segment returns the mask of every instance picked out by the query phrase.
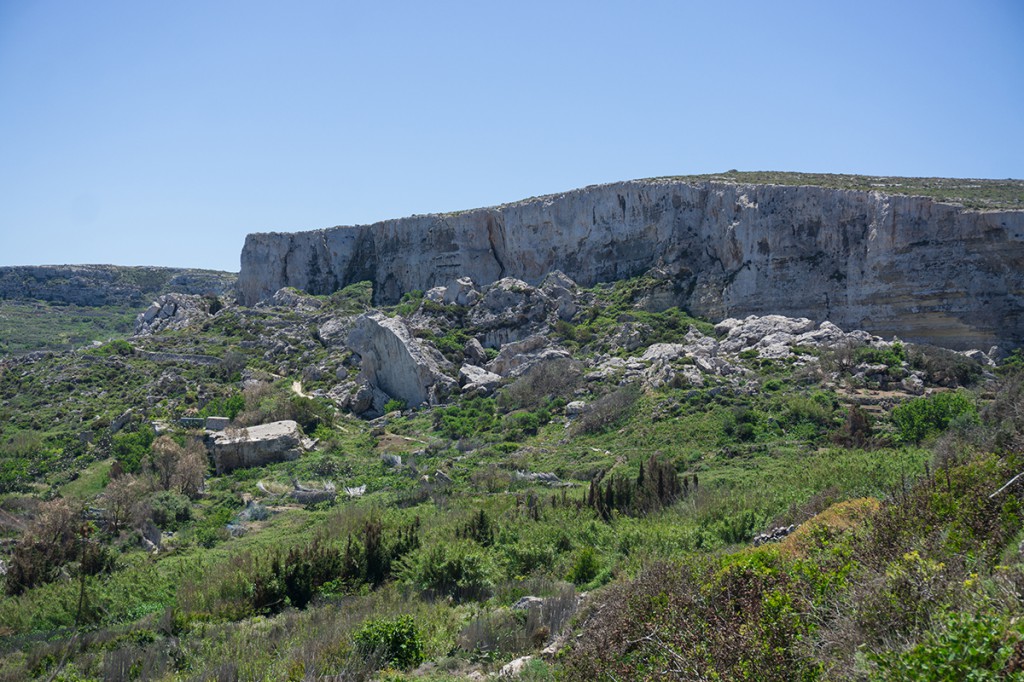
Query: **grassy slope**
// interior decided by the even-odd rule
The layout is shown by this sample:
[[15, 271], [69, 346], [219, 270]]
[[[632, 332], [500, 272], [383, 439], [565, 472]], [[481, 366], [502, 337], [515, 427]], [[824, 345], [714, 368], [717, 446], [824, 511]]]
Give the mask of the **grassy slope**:
[[104, 306], [93, 307], [32, 301], [0, 300], [0, 357], [41, 350], [61, 350], [88, 345], [92, 342], [127, 337], [133, 330], [135, 316], [147, 306], [136, 307]]
[[[110, 539], [120, 569], [85, 581], [91, 640], [70, 654], [64, 674], [77, 669], [88, 680], [119, 659], [136, 666], [144, 679], [188, 679], [201, 673], [233, 670], [243, 679], [283, 679], [308, 673], [336, 674], [361, 664], [351, 636], [365, 619], [415, 614], [427, 657], [442, 664], [430, 677], [449, 680], [448, 672], [496, 665], [533, 649], [528, 636], [538, 628], [508, 613], [507, 606], [526, 593], [549, 596], [626, 584], [660, 562], [733, 556], [757, 532], [777, 523], [798, 522], [833, 501], [868, 496], [883, 497], [919, 478], [932, 454], [925, 448], [888, 445], [864, 450], [832, 444], [845, 410], [829, 387], [810, 386], [786, 363], [755, 363], [756, 371], [777, 381], [772, 390], [748, 396], [728, 391], [664, 388], [642, 396], [610, 426], [586, 434], [567, 427], [552, 403], [553, 420], [532, 435], [511, 432], [500, 409], [493, 424], [457, 444], [438, 431], [434, 412], [413, 412], [389, 421], [382, 432], [359, 420], [342, 418], [318, 431], [320, 451], [297, 460], [209, 479], [205, 497], [191, 504], [191, 519], [175, 526], [169, 552], [153, 559], [130, 538]], [[70, 497], [89, 497], [105, 484], [108, 452], [100, 439], [87, 446], [62, 444], [84, 426], [98, 434], [125, 408], [145, 403], [147, 384], [167, 369], [110, 345], [71, 362], [61, 357], [0, 377], [5, 414], [0, 439], [29, 448], [18, 456], [31, 467], [32, 494], [59, 487]], [[383, 587], [358, 579], [321, 586], [314, 604], [304, 610], [254, 606], [252, 585], [292, 548], [308, 548], [316, 538], [340, 554], [352, 537], [358, 547], [366, 543], [368, 523], [379, 521], [388, 547], [417, 519], [419, 547], [397, 558]], [[60, 580], [1, 600], [0, 679], [48, 678], [66, 656], [80, 596], [77, 581]], [[632, 480], [652, 453], [672, 463], [681, 474], [700, 476], [700, 485], [671, 507], [640, 516], [617, 514], [607, 523], [584, 503], [589, 478], [600, 469]], [[294, 312], [267, 310], [253, 318], [225, 311], [201, 334], [171, 334], [146, 341], [148, 347], [220, 355], [258, 337], [261, 330], [289, 319]], [[185, 388], [149, 408], [149, 418], [172, 417], [204, 396], [230, 395], [238, 389], [219, 368], [169, 367], [185, 378]], [[461, 562], [463, 587], [486, 586], [481, 600], [429, 600], [415, 588], [435, 547]], [[604, 289], [605, 312], [563, 331], [578, 354], [598, 353], [637, 282]], [[292, 479], [311, 482], [329, 478], [339, 486], [367, 485], [367, 495], [326, 508], [307, 509], [260, 490], [288, 490]], [[261, 500], [272, 512], [240, 537], [230, 537], [223, 527], [249, 497]], [[284, 409], [291, 381], [313, 357], [284, 370], [276, 389], [245, 409]], [[643, 318], [664, 341], [681, 337], [691, 323], [674, 313]], [[574, 486], [555, 490], [516, 479], [515, 471], [554, 472]], [[490, 541], [459, 539], [482, 509], [492, 525]], [[15, 513], [33, 502], [22, 492], [0, 497], [0, 508]], [[403, 451], [406, 467], [385, 467], [378, 456], [384, 451]], [[249, 367], [279, 370], [258, 349], [249, 351]], [[452, 485], [423, 484], [420, 477], [441, 470], [452, 476]], [[565, 668], [575, 679], [587, 679], [575, 658]], [[344, 295], [327, 304], [352, 309]], [[752, 427], [740, 436], [737, 416]], [[539, 665], [536, 680], [551, 673]], [[407, 455], [416, 450], [414, 470]]]

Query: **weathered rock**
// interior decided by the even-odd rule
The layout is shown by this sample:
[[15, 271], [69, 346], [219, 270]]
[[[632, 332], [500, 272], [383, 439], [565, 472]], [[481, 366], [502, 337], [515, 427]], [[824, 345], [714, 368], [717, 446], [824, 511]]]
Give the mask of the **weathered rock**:
[[290, 495], [294, 500], [301, 504], [316, 504], [321, 502], [334, 501], [337, 495], [335, 485], [326, 481], [321, 488], [309, 488], [294, 481], [294, 488]]
[[214, 434], [209, 441], [209, 445], [218, 475], [240, 468], [260, 466], [270, 463], [294, 459], [300, 456], [300, 440], [301, 436], [297, 423], [289, 419], [250, 427], [236, 431], [225, 431]]
[[479, 366], [484, 365], [487, 361], [487, 355], [483, 347], [477, 339], [471, 338], [465, 343], [463, 351], [464, 355], [469, 362]]
[[236, 274], [215, 271], [172, 268], [101, 265], [0, 266], [0, 299], [32, 299], [89, 306], [117, 305], [126, 306], [141, 305], [161, 294], [172, 293], [201, 295], [208, 294], [220, 296], [231, 292], [236, 282]]
[[471, 308], [468, 317], [469, 324], [477, 328], [483, 337], [482, 344], [488, 347], [499, 347], [508, 343], [521, 340], [544, 329], [543, 325], [547, 320], [550, 301], [542, 291], [521, 280], [513, 278], [504, 278], [487, 287], [479, 303]]
[[208, 317], [208, 305], [202, 296], [182, 294], [167, 294], [158, 297], [147, 310], [137, 316], [135, 323], [134, 335], [139, 336], [149, 335], [166, 330], [182, 329]]
[[324, 304], [320, 301], [303, 292], [290, 287], [285, 287], [277, 291], [272, 298], [273, 303], [276, 305], [300, 310], [313, 311], [320, 309]]
[[514, 610], [528, 610], [532, 608], [539, 608], [543, 606], [544, 602], [542, 598], [534, 596], [524, 596], [517, 600], [511, 607]]
[[327, 347], [332, 348], [342, 347], [346, 344], [349, 332], [350, 332], [355, 318], [351, 317], [335, 317], [327, 320], [321, 324], [318, 330], [318, 335], [320, 339]]
[[490, 394], [500, 384], [502, 377], [483, 368], [472, 365], [464, 365], [460, 370], [460, 383], [464, 392], [468, 393], [476, 391], [486, 395]]
[[682, 344], [657, 343], [650, 346], [643, 354], [640, 359], [646, 362], [651, 362], [664, 363], [676, 360], [687, 355], [687, 347]]
[[569, 321], [574, 317], [578, 309], [575, 299], [577, 284], [570, 278], [559, 270], [555, 270], [546, 277], [541, 286], [541, 291], [555, 304], [557, 317], [564, 321]]
[[509, 343], [502, 347], [495, 359], [486, 365], [486, 369], [503, 377], [515, 376], [522, 373], [527, 369], [538, 363], [558, 358], [566, 358], [571, 356], [566, 350], [549, 347], [547, 338], [541, 335], [535, 335], [518, 342]]
[[354, 322], [348, 338], [348, 345], [361, 356], [361, 377], [372, 386], [377, 387], [392, 397], [403, 401], [412, 408], [427, 403], [435, 404], [443, 400], [455, 385], [455, 381], [441, 371], [446, 362], [443, 357], [433, 349], [412, 336], [400, 319], [388, 317], [378, 312], [371, 312], [358, 317]]
[[739, 352], [746, 349], [791, 343], [797, 335], [813, 330], [816, 326], [813, 320], [805, 318], [791, 318], [780, 315], [767, 315], [765, 316], [749, 316], [741, 321], [726, 319], [715, 326], [716, 334], [727, 330], [727, 336], [719, 345], [720, 350], [727, 352]]
[[438, 286], [430, 289], [425, 293], [424, 297], [429, 300], [435, 303], [444, 303], [444, 300], [447, 289], [445, 286]]
[[565, 407], [565, 413], [566, 417], [572, 418], [581, 416], [586, 410], [586, 403], [583, 401], [570, 401]]
[[366, 226], [334, 228], [305, 233], [249, 235], [241, 256], [240, 297], [250, 304], [289, 284], [313, 293], [327, 293], [359, 280], [373, 280], [376, 301], [394, 303], [407, 291], [445, 285], [463, 275], [483, 286], [509, 276], [537, 285], [551, 271], [559, 269], [584, 286], [643, 274], [658, 265], [679, 270], [671, 279], [691, 312], [713, 318], [773, 314], [831, 320], [844, 328], [863, 328], [877, 334], [961, 349], [998, 344], [1015, 348], [1024, 336], [1024, 303], [1014, 292], [1024, 290], [1024, 210], [976, 211], [926, 198], [806, 186], [735, 184], [723, 181], [661, 179], [616, 183], [452, 215], [423, 215]]
[[470, 306], [477, 302], [481, 296], [471, 278], [467, 277], [460, 277], [453, 282], [446, 288], [443, 298], [443, 302], [447, 304], [453, 304], [463, 306]]
[[510, 680], [519, 679], [522, 674], [526, 669], [529, 664], [535, 657], [531, 655], [527, 655], [516, 659], [503, 666], [499, 671], [498, 678], [502, 680]]

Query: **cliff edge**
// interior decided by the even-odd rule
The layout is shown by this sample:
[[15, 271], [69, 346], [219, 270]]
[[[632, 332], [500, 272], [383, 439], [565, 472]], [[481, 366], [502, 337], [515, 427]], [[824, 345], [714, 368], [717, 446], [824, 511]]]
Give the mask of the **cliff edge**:
[[464, 275], [483, 285], [511, 276], [537, 285], [547, 273], [559, 269], [584, 286], [640, 275], [657, 265], [673, 279], [676, 303], [710, 319], [772, 314], [832, 321], [840, 326], [955, 348], [1019, 345], [1024, 337], [1024, 209], [975, 210], [927, 197], [802, 185], [758, 184], [675, 178], [622, 182], [461, 213], [414, 216], [367, 225], [291, 233], [249, 234], [242, 251], [238, 290], [241, 301], [250, 304], [270, 296], [281, 287], [293, 286], [314, 294], [329, 293], [357, 281], [371, 280], [377, 302], [394, 303], [407, 291], [445, 285]]

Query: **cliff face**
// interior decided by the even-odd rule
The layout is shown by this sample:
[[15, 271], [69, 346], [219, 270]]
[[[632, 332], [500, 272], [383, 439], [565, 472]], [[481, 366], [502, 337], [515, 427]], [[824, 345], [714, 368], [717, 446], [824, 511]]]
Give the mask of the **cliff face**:
[[340, 227], [308, 232], [251, 234], [245, 240], [238, 283], [240, 299], [248, 304], [270, 296], [280, 287], [293, 286], [315, 294], [328, 293], [356, 281], [372, 280], [377, 302], [394, 303], [404, 292], [444, 285], [463, 275], [482, 285], [510, 275], [536, 285], [549, 272], [559, 268], [583, 286], [638, 275], [659, 264], [674, 275], [678, 301], [697, 314], [713, 318], [774, 314], [833, 321], [840, 326], [957, 348], [1019, 345], [1024, 337], [1024, 211], [972, 211], [926, 198], [814, 187], [651, 180], [598, 186], [513, 204], [450, 215], [417, 216], [364, 226]]
[[219, 295], [231, 292], [237, 277], [232, 273], [203, 270], [153, 267], [134, 267], [103, 265], [60, 265], [56, 266], [24, 266], [0, 267], [0, 299], [32, 299], [89, 306], [117, 305], [134, 306], [145, 305], [160, 293], [215, 294]]

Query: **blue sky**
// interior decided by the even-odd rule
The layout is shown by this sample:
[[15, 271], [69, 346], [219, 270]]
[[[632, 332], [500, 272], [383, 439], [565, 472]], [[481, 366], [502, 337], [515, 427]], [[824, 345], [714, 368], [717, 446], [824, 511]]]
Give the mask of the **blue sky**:
[[62, 263], [188, 266], [235, 270], [245, 234], [256, 231], [292, 231], [488, 205], [615, 180], [739, 169], [967, 177], [1024, 178], [1024, 4], [1018, 0], [946, 2], [786, 2], [349, 2], [0, 0], [0, 265]]

